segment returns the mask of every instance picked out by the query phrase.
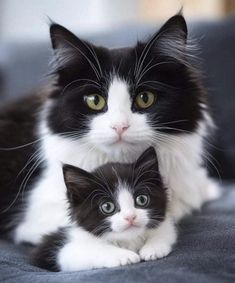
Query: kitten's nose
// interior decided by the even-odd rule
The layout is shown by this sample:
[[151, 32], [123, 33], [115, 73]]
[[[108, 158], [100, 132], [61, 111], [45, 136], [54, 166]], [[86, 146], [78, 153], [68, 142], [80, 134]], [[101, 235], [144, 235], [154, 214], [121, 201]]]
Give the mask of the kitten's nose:
[[129, 215], [124, 218], [128, 223], [132, 225], [135, 219], [136, 219], [136, 215]]
[[114, 125], [110, 127], [115, 130], [119, 136], [121, 136], [125, 130], [126, 131], [129, 127], [129, 124], [125, 123], [126, 124]]

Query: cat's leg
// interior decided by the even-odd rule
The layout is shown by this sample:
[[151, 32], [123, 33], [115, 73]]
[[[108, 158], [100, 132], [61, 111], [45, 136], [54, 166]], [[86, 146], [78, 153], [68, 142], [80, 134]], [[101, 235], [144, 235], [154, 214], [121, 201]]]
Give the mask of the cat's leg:
[[68, 209], [68, 204], [66, 200], [66, 188], [63, 179], [62, 171], [61, 167], [54, 166], [54, 171], [48, 170], [38, 182], [32, 190], [30, 194], [26, 200], [25, 210], [21, 220], [15, 230], [13, 235], [15, 243], [20, 243], [25, 242], [35, 244], [39, 243], [43, 235], [48, 234], [55, 231], [60, 227], [65, 226], [69, 224]]
[[78, 228], [74, 228], [70, 230], [68, 240], [64, 246], [60, 251], [57, 258], [57, 264], [62, 271], [73, 271], [84, 270], [109, 267], [113, 267], [135, 263], [139, 262], [140, 258], [138, 254], [132, 251], [115, 246], [106, 242], [100, 238], [95, 237], [91, 234]]
[[172, 250], [172, 248], [175, 243], [177, 239], [177, 234], [175, 226], [172, 220], [168, 217], [158, 226], [158, 227], [149, 231], [146, 241], [144, 245], [140, 250], [139, 253], [142, 260], [153, 260], [167, 256]]

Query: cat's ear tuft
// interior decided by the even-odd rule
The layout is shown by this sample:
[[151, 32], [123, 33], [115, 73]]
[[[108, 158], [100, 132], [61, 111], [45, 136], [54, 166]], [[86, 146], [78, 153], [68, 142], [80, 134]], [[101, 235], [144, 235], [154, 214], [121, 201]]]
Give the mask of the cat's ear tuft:
[[67, 188], [67, 195], [70, 201], [77, 202], [81, 199], [81, 201], [84, 197], [84, 194], [89, 194], [90, 189], [92, 188], [92, 184], [93, 176], [92, 174], [84, 170], [77, 167], [75, 167], [71, 165], [63, 165], [63, 172], [65, 184]]
[[140, 170], [144, 168], [147, 170], [149, 168], [153, 168], [157, 171], [159, 170], [158, 165], [158, 161], [156, 152], [154, 148], [152, 147], [148, 147], [150, 148], [146, 149], [136, 161], [134, 164], [134, 168], [138, 170]]
[[177, 14], [169, 19], [160, 29], [157, 33], [156, 33], [144, 44], [146, 52], [150, 52], [148, 51], [151, 50], [152, 54], [156, 54], [165, 56], [169, 58], [176, 59], [174, 60], [179, 61], [184, 64], [188, 60], [185, 60], [186, 56], [188, 52], [190, 46], [190, 50], [192, 46], [188, 44], [187, 35], [188, 34], [186, 22], [184, 18], [181, 14]]

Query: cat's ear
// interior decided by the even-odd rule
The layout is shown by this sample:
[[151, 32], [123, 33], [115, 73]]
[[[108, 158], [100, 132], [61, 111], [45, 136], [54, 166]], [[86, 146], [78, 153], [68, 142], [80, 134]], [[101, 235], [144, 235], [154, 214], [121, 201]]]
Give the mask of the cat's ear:
[[185, 53], [188, 48], [187, 37], [188, 32], [186, 22], [184, 18], [181, 14], [177, 14], [169, 19], [160, 29], [157, 33], [154, 34], [144, 45], [144, 51], [149, 52], [156, 53], [165, 56], [174, 58], [178, 60], [181, 60], [185, 58]]
[[71, 165], [63, 165], [63, 172], [65, 184], [67, 188], [67, 195], [69, 199], [69, 201], [71, 201], [74, 203], [78, 203], [81, 201], [83, 201], [85, 196], [91, 192], [92, 186], [93, 175], [90, 173], [84, 170], [77, 167], [75, 167]]
[[80, 39], [66, 28], [56, 23], [52, 23], [50, 27], [50, 34], [53, 50], [54, 48], [54, 56], [52, 61], [52, 65], [56, 71], [60, 70], [65, 68], [74, 62], [82, 64], [84, 62], [89, 63], [89, 61], [92, 56], [92, 49], [90, 44]]
[[158, 42], [161, 41], [165, 42], [167, 45], [167, 42], [172, 40], [176, 43], [174, 44], [186, 44], [188, 31], [187, 30], [187, 26], [186, 22], [184, 18], [181, 14], [177, 14], [169, 19], [160, 29], [156, 35]]
[[50, 33], [52, 45], [53, 49], [62, 49], [64, 48], [73, 49], [73, 46], [76, 46], [78, 39], [75, 35], [64, 27], [58, 24], [54, 23], [53, 22], [50, 26]]
[[152, 147], [148, 147], [150, 148], [146, 149], [136, 161], [134, 164], [134, 169], [137, 170], [146, 169], [146, 171], [150, 169], [154, 169], [154, 171], [158, 171], [159, 170], [158, 163], [157, 155], [155, 149]]

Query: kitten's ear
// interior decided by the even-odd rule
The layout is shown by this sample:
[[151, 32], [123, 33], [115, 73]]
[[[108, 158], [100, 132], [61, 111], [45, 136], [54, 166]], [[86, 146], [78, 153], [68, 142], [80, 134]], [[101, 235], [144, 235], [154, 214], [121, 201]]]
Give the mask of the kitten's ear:
[[84, 195], [89, 194], [92, 187], [92, 185], [93, 175], [90, 173], [84, 170], [77, 167], [75, 167], [71, 165], [63, 165], [63, 172], [65, 184], [67, 188], [67, 195], [70, 201], [77, 203], [81, 200], [81, 201], [84, 200]]
[[159, 170], [158, 165], [158, 161], [156, 152], [154, 148], [153, 147], [149, 147], [148, 149], [144, 151], [141, 155], [136, 161], [134, 165], [134, 168], [138, 170], [138, 169], [145, 168], [146, 168], [146, 171], [149, 168], [153, 168], [157, 171]]

